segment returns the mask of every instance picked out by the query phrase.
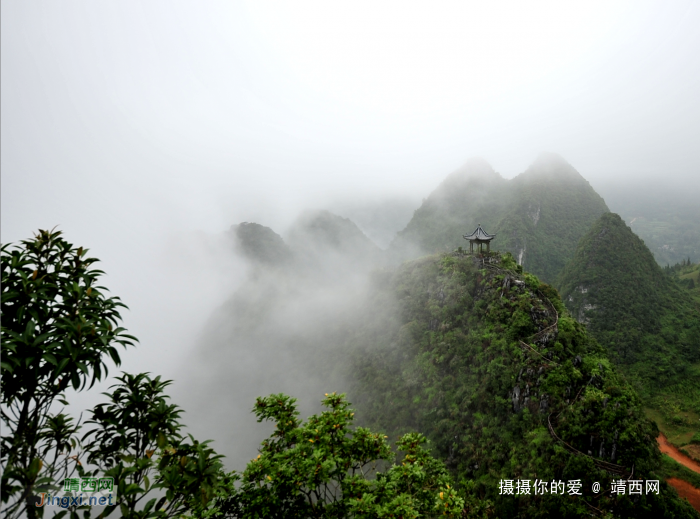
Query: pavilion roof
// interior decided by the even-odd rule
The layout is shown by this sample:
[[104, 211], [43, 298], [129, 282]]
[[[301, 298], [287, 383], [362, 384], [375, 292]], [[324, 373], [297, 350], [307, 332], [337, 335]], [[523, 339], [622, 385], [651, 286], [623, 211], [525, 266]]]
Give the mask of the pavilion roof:
[[477, 227], [471, 235], [463, 235], [464, 239], [472, 241], [472, 240], [489, 241], [495, 238], [496, 234], [489, 234], [485, 231], [483, 229], [479, 223]]

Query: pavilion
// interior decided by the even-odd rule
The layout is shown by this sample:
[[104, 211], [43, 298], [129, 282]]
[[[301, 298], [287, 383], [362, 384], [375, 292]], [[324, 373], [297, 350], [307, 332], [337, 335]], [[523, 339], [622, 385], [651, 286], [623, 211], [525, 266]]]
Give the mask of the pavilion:
[[491, 251], [490, 250], [490, 241], [495, 238], [496, 234], [489, 234], [483, 230], [480, 223], [472, 234], [468, 235], [463, 235], [464, 239], [469, 240], [470, 244], [470, 252], [473, 252], [474, 248], [474, 242], [479, 246], [479, 252], [483, 252], [483, 244], [485, 243], [487, 246], [487, 252]]

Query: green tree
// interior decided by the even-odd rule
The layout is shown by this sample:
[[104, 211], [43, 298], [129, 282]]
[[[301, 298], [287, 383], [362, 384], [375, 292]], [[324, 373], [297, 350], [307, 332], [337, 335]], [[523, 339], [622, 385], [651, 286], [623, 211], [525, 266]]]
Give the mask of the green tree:
[[119, 309], [125, 307], [117, 297], [107, 297], [105, 288], [96, 284], [103, 271], [92, 268], [97, 259], [87, 257], [87, 249], [76, 248], [61, 237], [61, 232], [40, 230], [33, 239], [23, 241], [17, 246], [3, 245], [1, 251], [2, 279], [2, 296], [1, 300], [2, 382], [2, 500], [4, 517], [18, 517], [26, 512], [30, 518], [42, 514], [40, 509], [25, 506], [29, 497], [47, 488], [60, 477], [67, 477], [75, 467], [75, 460], [68, 456], [76, 447], [75, 434], [80, 426], [62, 412], [51, 416], [50, 409], [56, 399], [67, 404], [60, 396], [69, 384], [78, 391], [90, 386], [107, 374], [106, 358], [110, 358], [117, 366], [121, 362], [116, 346], [130, 346], [137, 340], [121, 329]]
[[221, 458], [209, 445], [208, 441], [198, 442], [190, 435], [184, 439], [180, 432], [182, 426], [179, 419], [182, 412], [176, 405], [168, 404], [164, 390], [171, 382], [144, 373], [136, 375], [123, 374], [107, 394], [109, 402], [95, 406], [87, 423], [96, 426], [83, 436], [88, 463], [96, 467], [91, 472], [78, 469], [83, 477], [102, 475], [114, 478], [118, 501], [103, 511], [98, 517], [107, 517], [118, 508], [122, 517], [130, 519], [180, 517], [186, 515], [203, 517], [215, 512], [215, 499], [233, 491], [234, 476], [224, 473]]
[[[386, 437], [364, 428], [351, 429], [354, 413], [343, 395], [331, 393], [322, 401], [327, 410], [308, 419], [305, 423], [299, 420], [294, 399], [283, 394], [258, 399], [254, 409], [259, 421], [272, 419], [276, 424], [276, 432], [262, 444], [259, 456], [247, 465], [239, 490], [220, 506], [225, 516], [241, 518], [350, 518], [409, 518], [438, 516], [461, 517], [465, 506], [464, 499], [459, 496], [443, 463], [433, 458], [423, 446], [427, 440], [421, 434], [409, 433], [399, 439], [396, 446], [405, 453], [399, 464], [390, 464], [393, 454]], [[470, 508], [483, 514], [485, 506]]]

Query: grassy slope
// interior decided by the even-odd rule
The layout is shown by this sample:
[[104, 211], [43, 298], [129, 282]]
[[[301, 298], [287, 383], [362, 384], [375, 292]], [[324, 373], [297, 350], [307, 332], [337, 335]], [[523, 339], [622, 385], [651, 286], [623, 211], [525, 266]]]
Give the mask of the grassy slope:
[[[359, 382], [350, 395], [364, 418], [394, 435], [411, 428], [425, 432], [433, 441], [436, 450], [460, 476], [475, 480], [478, 492], [495, 501], [498, 517], [539, 516], [578, 517], [591, 511], [582, 501], [554, 496], [499, 496], [499, 479], [581, 479], [588, 489], [594, 480], [608, 483], [612, 477], [596, 465], [596, 459], [635, 468], [635, 477], [657, 479], [661, 459], [654, 440], [658, 429], [644, 417], [639, 398], [611, 364], [604, 351], [565, 310], [555, 291], [527, 273], [524, 277], [514, 274], [515, 261], [506, 258], [499, 270], [478, 268], [471, 257], [450, 254], [429, 257], [405, 264], [396, 274], [386, 273], [377, 277], [377, 290], [364, 321], [351, 340], [361, 353], [355, 356], [354, 371]], [[636, 503], [628, 499], [613, 500], [586, 492], [593, 506], [614, 510], [619, 517], [697, 517], [696, 513], [680, 502], [664, 484], [662, 498], [644, 497]], [[593, 456], [573, 455], [549, 434], [546, 419], [551, 416], [558, 435], [575, 448]], [[556, 330], [540, 341], [531, 335], [554, 324], [560, 314]], [[518, 276], [524, 283], [513, 283]]]

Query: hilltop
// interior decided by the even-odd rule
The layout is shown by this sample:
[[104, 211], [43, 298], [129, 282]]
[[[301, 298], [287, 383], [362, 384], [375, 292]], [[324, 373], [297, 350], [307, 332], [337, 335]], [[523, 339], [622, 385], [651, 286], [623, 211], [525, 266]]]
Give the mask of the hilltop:
[[603, 200], [577, 171], [559, 155], [542, 153], [527, 170], [511, 180], [505, 180], [486, 162], [480, 159], [473, 159], [445, 179], [416, 212], [404, 230], [397, 235], [389, 250], [394, 257], [403, 260], [441, 251], [450, 251], [465, 245], [462, 235], [471, 232], [480, 222], [488, 232], [498, 235], [493, 244], [497, 249], [511, 252], [524, 267], [547, 281], [552, 282], [572, 255], [579, 240], [597, 218], [609, 210]]
[[572, 257], [578, 242], [597, 218], [608, 210], [604, 201], [575, 169], [562, 158], [554, 154], [542, 154], [526, 171], [512, 180], [511, 206], [494, 230], [500, 239], [496, 248], [512, 252], [525, 268], [549, 282], [553, 282], [568, 260]]
[[[385, 271], [375, 276], [375, 290], [347, 346], [356, 383], [349, 395], [369, 425], [385, 429], [392, 436], [411, 429], [426, 433], [433, 440], [435, 449], [458, 476], [473, 480], [476, 493], [495, 502], [498, 517], [580, 517], [598, 509], [614, 511], [615, 517], [697, 517], [694, 511], [681, 503], [664, 483], [661, 497], [642, 496], [639, 500], [615, 499], [590, 493], [592, 482], [630, 476], [633, 465], [635, 479], [659, 479], [660, 455], [655, 441], [658, 431], [653, 423], [645, 418], [640, 399], [583, 326], [570, 316], [554, 289], [518, 268], [512, 256], [491, 256], [486, 263], [456, 252], [408, 261], [395, 271]], [[548, 495], [500, 496], [498, 483], [502, 480], [581, 480], [587, 500]]]
[[307, 267], [318, 268], [324, 266], [331, 266], [336, 269], [352, 265], [357, 270], [361, 265], [366, 267], [373, 266], [380, 261], [381, 251], [359, 228], [354, 222], [325, 210], [317, 211], [304, 211], [295, 221], [287, 234], [287, 242], [292, 250]]
[[560, 275], [557, 284], [567, 307], [579, 321], [586, 323], [591, 333], [608, 348], [613, 359], [645, 387], [661, 387], [681, 377], [689, 364], [700, 360], [700, 313], [690, 294], [663, 272], [642, 240], [638, 238], [619, 216], [608, 212], [600, 218], [580, 241], [574, 257]]
[[487, 229], [493, 228], [507, 209], [509, 201], [508, 181], [504, 180], [484, 159], [474, 158], [452, 173], [426, 198], [403, 230], [399, 232], [389, 248], [389, 253], [399, 260], [411, 259], [432, 252], [452, 250], [465, 244], [461, 237], [466, 232], [470, 232], [480, 223]]

